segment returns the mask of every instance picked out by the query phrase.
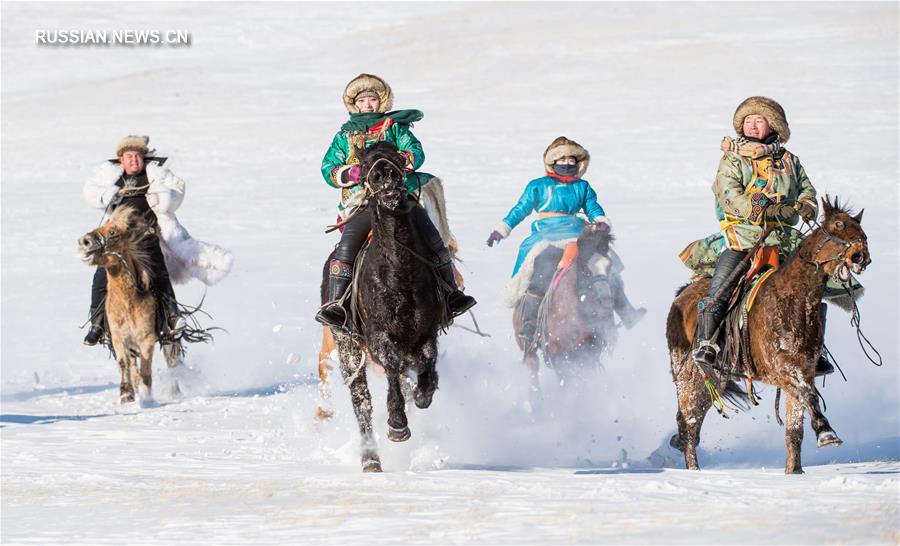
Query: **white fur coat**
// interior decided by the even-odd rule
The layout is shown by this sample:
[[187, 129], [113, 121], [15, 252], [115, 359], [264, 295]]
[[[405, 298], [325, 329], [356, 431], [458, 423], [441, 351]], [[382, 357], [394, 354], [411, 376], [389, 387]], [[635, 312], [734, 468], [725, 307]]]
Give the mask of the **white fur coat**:
[[[146, 170], [149, 185], [148, 201], [158, 220], [162, 250], [172, 283], [183, 284], [193, 277], [208, 285], [216, 284], [229, 273], [234, 258], [228, 250], [213, 244], [193, 239], [174, 214], [183, 201], [185, 190], [185, 183], [168, 169], [148, 160]], [[111, 212], [112, 207], [121, 199], [116, 195], [119, 189], [116, 183], [124, 171], [121, 165], [104, 161], [86, 180], [83, 191], [84, 198], [91, 206], [107, 210], [103, 219], [104, 223]]]

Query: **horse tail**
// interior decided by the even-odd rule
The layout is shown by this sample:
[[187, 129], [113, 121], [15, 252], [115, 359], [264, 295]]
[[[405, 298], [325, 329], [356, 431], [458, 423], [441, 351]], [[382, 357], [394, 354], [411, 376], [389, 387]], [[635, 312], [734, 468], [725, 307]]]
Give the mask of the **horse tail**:
[[446, 244], [455, 246], [455, 238], [450, 230], [447, 216], [445, 196], [442, 182], [440, 178], [434, 177], [422, 187], [422, 197], [421, 201], [423, 206]]

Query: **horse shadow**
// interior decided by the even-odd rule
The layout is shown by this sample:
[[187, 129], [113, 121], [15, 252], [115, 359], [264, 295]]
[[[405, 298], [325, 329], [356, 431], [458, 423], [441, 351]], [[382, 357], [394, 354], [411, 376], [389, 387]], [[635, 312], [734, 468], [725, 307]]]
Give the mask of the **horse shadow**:
[[[109, 417], [116, 414], [107, 413], [106, 414], [84, 415], [38, 415], [16, 414], [0, 414], [0, 423], [8, 423], [26, 425], [44, 425], [67, 421], [85, 421], [98, 418]], [[3, 424], [0, 428], [3, 428], [9, 425]]]
[[9, 395], [5, 395], [0, 398], [3, 402], [23, 402], [38, 398], [63, 394], [63, 395], [69, 395], [93, 394], [119, 387], [117, 383], [107, 383], [107, 384], [83, 386], [45, 388], [24, 392], [14, 393]]

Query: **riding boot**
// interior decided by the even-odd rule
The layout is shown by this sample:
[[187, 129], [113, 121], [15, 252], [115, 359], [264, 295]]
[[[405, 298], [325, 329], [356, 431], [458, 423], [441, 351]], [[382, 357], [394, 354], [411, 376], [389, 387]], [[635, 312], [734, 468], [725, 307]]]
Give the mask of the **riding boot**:
[[104, 306], [101, 306], [97, 308], [91, 308], [90, 315], [90, 328], [83, 341], [84, 344], [88, 346], [94, 346], [102, 340], [105, 334], [105, 320], [106, 316]]
[[644, 307], [635, 309], [625, 294], [623, 281], [615, 274], [615, 280], [610, 283], [612, 290], [614, 310], [619, 316], [624, 326], [629, 329], [638, 323], [645, 315], [647, 311]]
[[186, 327], [186, 323], [180, 312], [175, 294], [170, 280], [166, 274], [157, 280], [156, 286], [157, 292], [157, 300], [169, 329], [168, 336], [174, 340], [179, 338]]
[[737, 279], [732, 280], [729, 286], [725, 285], [730, 275], [741, 263], [747, 253], [726, 249], [719, 258], [706, 297], [702, 298], [698, 303], [697, 325], [695, 335], [695, 345], [696, 349], [693, 354], [693, 359], [698, 363], [711, 365], [715, 363], [720, 348], [716, 343], [716, 332], [726, 312], [726, 305], [737, 282]]
[[105, 334], [105, 301], [107, 290], [107, 278], [105, 270], [99, 267], [96, 270], [92, 280], [92, 288], [90, 312], [90, 316], [91, 326], [83, 341], [85, 345], [94, 346], [102, 340]]
[[460, 290], [457, 286], [452, 266], [452, 262], [448, 262], [437, 267], [437, 272], [439, 276], [450, 288], [450, 290], [446, 297], [450, 315], [454, 318], [464, 313], [474, 306], [478, 302], [471, 296], [467, 295]]
[[327, 295], [328, 301], [321, 306], [315, 317], [316, 321], [330, 327], [352, 329], [351, 321], [345, 304], [340, 301], [347, 290], [352, 280], [353, 264], [331, 259], [330, 266], [330, 272], [328, 280]]
[[474, 298], [463, 293], [457, 286], [452, 267], [452, 257], [439, 232], [422, 206], [415, 206], [411, 212], [413, 221], [416, 231], [422, 235], [427, 245], [434, 255], [438, 276], [444, 281], [449, 315], [453, 318], [463, 314], [477, 303]]
[[[826, 356], [824, 342], [823, 343], [823, 350], [817, 362], [815, 373], [816, 376], [825, 376], [834, 373], [835, 369], [833, 365]], [[826, 321], [827, 305], [823, 301], [820, 305], [820, 316], [823, 332], [823, 339], [824, 341], [824, 333]]]
[[544, 297], [527, 291], [522, 301], [521, 322], [520, 330], [517, 334], [527, 344], [533, 342], [536, 333], [537, 325], [537, 320], [540, 304]]

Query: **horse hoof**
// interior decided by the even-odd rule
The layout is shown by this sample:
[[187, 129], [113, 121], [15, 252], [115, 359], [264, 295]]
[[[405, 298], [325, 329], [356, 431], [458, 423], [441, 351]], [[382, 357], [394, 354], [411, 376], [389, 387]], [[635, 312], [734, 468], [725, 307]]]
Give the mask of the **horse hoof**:
[[844, 442], [832, 431], [824, 431], [817, 436], [817, 444], [819, 448], [820, 448], [832, 445], [837, 446], [841, 445]]
[[368, 460], [363, 463], [363, 472], [368, 473], [378, 473], [382, 472], [382, 468], [379, 460]]
[[131, 403], [135, 401], [135, 396], [133, 392], [128, 393], [120, 394], [120, 403], [123, 404]]
[[330, 420], [334, 415], [333, 411], [328, 410], [321, 407], [317, 407], [315, 415], [314, 420], [318, 422]]
[[411, 432], [408, 426], [401, 429], [389, 427], [388, 433], [388, 437], [391, 441], [398, 442], [402, 442], [408, 440], [411, 436]]
[[798, 475], [803, 474], [805, 473], [803, 469], [802, 468], [798, 468], [791, 470], [786, 468], [785, 473], [787, 475]]
[[420, 409], [426, 409], [431, 405], [433, 397], [433, 393], [427, 394], [418, 392], [414, 392], [414, 397], [415, 405]]

